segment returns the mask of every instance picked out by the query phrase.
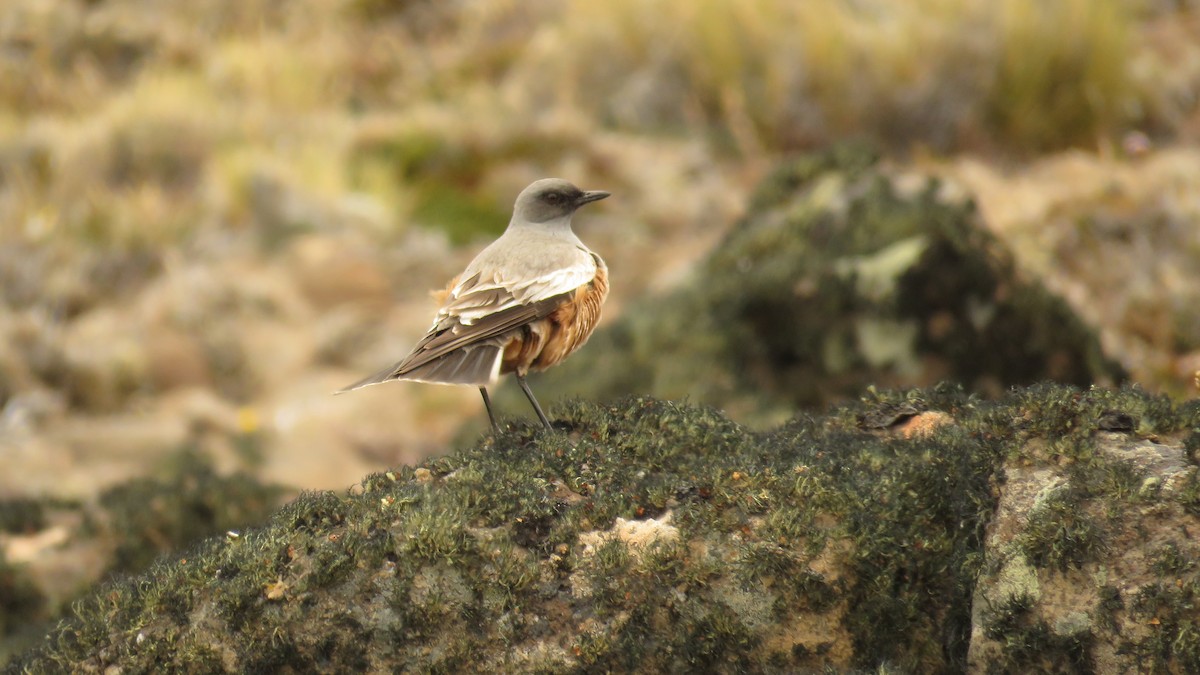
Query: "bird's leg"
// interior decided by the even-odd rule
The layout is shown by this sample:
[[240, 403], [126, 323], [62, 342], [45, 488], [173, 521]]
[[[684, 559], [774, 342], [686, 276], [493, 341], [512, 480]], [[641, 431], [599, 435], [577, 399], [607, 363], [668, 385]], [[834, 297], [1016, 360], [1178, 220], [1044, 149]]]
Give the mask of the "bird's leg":
[[480, 386], [479, 389], [483, 399], [489, 418], [493, 432], [493, 434], [498, 434], [500, 430], [496, 421], [489, 396], [485, 387]]
[[553, 430], [549, 420], [542, 410], [528, 385], [524, 376], [518, 372], [516, 375], [519, 385], [524, 392], [544, 426], [548, 430]]

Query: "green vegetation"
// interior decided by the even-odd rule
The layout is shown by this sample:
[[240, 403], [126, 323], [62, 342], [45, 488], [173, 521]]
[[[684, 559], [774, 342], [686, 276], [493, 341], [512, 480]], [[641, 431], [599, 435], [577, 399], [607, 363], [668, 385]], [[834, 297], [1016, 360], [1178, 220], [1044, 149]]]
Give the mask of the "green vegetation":
[[[997, 471], [1015, 447], [1050, 438], [1051, 431], [1022, 428], [1023, 410], [1036, 409], [1057, 420], [1086, 420], [1097, 400], [1117, 411], [1150, 411], [1143, 422], [1162, 436], [1187, 430], [1188, 407], [1164, 406], [1137, 390], [1106, 392], [1048, 386], [989, 404], [950, 386], [920, 391], [878, 393], [820, 419], [802, 416], [773, 431], [754, 434], [712, 410], [634, 397], [606, 406], [577, 402], [559, 408], [555, 435], [524, 423], [444, 458], [369, 476], [349, 494], [306, 493], [277, 513], [264, 527], [208, 540], [192, 551], [159, 560], [142, 576], [110, 584], [82, 602], [42, 647], [10, 666], [16, 672], [86, 667], [239, 669], [383, 668], [450, 669], [501, 667], [526, 671], [572, 668], [621, 671], [633, 668], [792, 671], [832, 663], [844, 668], [952, 671], [965, 667], [972, 595], [983, 566], [983, 535], [995, 507]], [[1002, 643], [1009, 667], [1085, 668], [1091, 663], [1095, 628], [1047, 624], [1033, 615], [1037, 582], [1014, 566], [1010, 596], [990, 609], [986, 635]], [[1088, 561], [1101, 538], [1082, 530], [1070, 493], [1051, 496], [1017, 541], [1033, 565], [1068, 570]], [[1175, 595], [1191, 592], [1188, 585], [1139, 594], [1131, 611], [1158, 617], [1182, 652], [1169, 657], [1159, 636], [1132, 646], [1169, 663], [1187, 664], [1194, 620]], [[954, 420], [912, 438], [878, 429], [883, 418], [901, 422], [932, 410]], [[1157, 554], [1163, 572], [1194, 574], [1182, 555], [1165, 548]], [[1106, 612], [1124, 612], [1120, 594], [1109, 591], [1102, 601]]]
[[1074, 672], [1087, 672], [1093, 670], [1091, 650], [1093, 637], [1086, 629], [1075, 634], [1059, 635], [1043, 621], [1031, 620], [1028, 616], [1029, 606], [1017, 599], [1008, 605], [1001, 608], [987, 625], [984, 633], [991, 639], [1003, 641], [1004, 658], [1002, 662], [989, 664], [989, 672], [999, 673], [1029, 671]]
[[1022, 140], [1024, 144], [1037, 150], [1068, 144], [1087, 145], [1108, 130], [1135, 121], [1130, 113], [1139, 106], [1134, 75], [1127, 66], [1132, 53], [1133, 11], [1131, 3], [1111, 0], [1044, 3], [1033, 0], [1008, 0], [994, 4], [998, 19], [1000, 52], [992, 88], [985, 95], [990, 121], [1001, 136]]
[[111, 568], [114, 573], [135, 573], [145, 569], [158, 556], [214, 534], [260, 522], [279, 502], [285, 491], [276, 486], [264, 485], [247, 474], [237, 473], [227, 476], [219, 475], [207, 458], [185, 449], [176, 456], [162, 476], [135, 479], [104, 491], [98, 499], [100, 516], [94, 526], [104, 530], [103, 537], [115, 543]]
[[[995, 672], [1050, 670], [1100, 671], [1127, 663], [1152, 672], [1188, 671], [1195, 658], [1189, 637], [1200, 619], [1187, 595], [1198, 576], [1188, 531], [1192, 526], [1186, 512], [1187, 484], [1195, 472], [1183, 466], [1154, 470], [1161, 480], [1146, 477], [1161, 456], [1157, 448], [1169, 438], [1186, 440], [1197, 421], [1194, 402], [1175, 404], [1168, 397], [1148, 395], [1137, 388], [1077, 390], [1068, 386], [1045, 384], [1014, 393], [1012, 409], [993, 408], [987, 426], [1013, 424], [1016, 436], [1007, 448], [1006, 477], [1020, 515], [1009, 525], [1015, 529], [990, 549], [978, 583], [984, 643], [977, 661]], [[1165, 495], [1163, 483], [1170, 481], [1172, 496]]]
[[1031, 563], [1039, 567], [1054, 567], [1064, 572], [1070, 567], [1078, 567], [1085, 562], [1096, 559], [1105, 549], [1103, 530], [1084, 509], [1079, 496], [1065, 491], [1050, 496], [1029, 514], [1029, 520], [1020, 543]]
[[[0, 520], [4, 525], [3, 531], [16, 536], [38, 537], [39, 533], [62, 531], [62, 540], [51, 546], [54, 574], [49, 579], [27, 564], [12, 564], [4, 559], [4, 548], [0, 546], [0, 661], [7, 660], [16, 648], [34, 643], [53, 625], [48, 623], [67, 611], [70, 604], [97, 582], [144, 573], [159, 556], [188, 548], [201, 540], [263, 522], [282, 500], [286, 492], [277, 486], [265, 485], [245, 473], [219, 474], [209, 458], [191, 448], [183, 448], [147, 477], [138, 478], [102, 491], [94, 505], [53, 499], [0, 501]], [[180, 592], [163, 586], [160, 592], [168, 596]]]
[[1196, 617], [1197, 599], [1200, 595], [1200, 578], [1193, 572], [1186, 580], [1168, 581], [1147, 585], [1139, 590], [1131, 602], [1131, 616], [1151, 626], [1149, 638], [1141, 642], [1129, 640], [1122, 646], [1136, 654], [1147, 669], [1156, 672], [1189, 672], [1200, 667], [1200, 624]]

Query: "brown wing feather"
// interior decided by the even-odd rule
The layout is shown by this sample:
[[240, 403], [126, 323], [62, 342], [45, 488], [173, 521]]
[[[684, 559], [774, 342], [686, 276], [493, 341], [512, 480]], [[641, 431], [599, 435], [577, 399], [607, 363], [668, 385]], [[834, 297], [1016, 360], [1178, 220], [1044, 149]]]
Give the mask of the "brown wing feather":
[[446, 384], [483, 385], [488, 384], [495, 373], [495, 366], [500, 353], [500, 347], [490, 344], [479, 344], [453, 351], [424, 365], [406, 370], [401, 377], [407, 380]]
[[[493, 345], [483, 345], [490, 340], [495, 340], [524, 325], [549, 315], [572, 295], [568, 293], [528, 305], [519, 305], [487, 316], [469, 325], [463, 324], [455, 317], [445, 317], [419, 341], [407, 357], [392, 366], [376, 373], [342, 390], [346, 391], [395, 379], [404, 379], [408, 375], [421, 370], [426, 366], [459, 350], [486, 346], [498, 349], [503, 346], [499, 341]], [[455, 381], [450, 383], [467, 383]]]
[[[569, 291], [527, 304], [516, 304], [515, 290], [495, 285], [492, 276], [486, 281], [478, 270], [466, 278], [453, 280], [446, 290], [434, 295], [442, 307], [433, 326], [404, 359], [344, 389], [339, 393], [395, 379], [407, 379], [454, 384], [486, 384], [494, 372], [495, 358], [501, 358], [501, 372], [541, 370], [560, 361], [585, 342], [596, 325], [607, 290], [606, 268], [598, 256], [585, 250], [597, 266], [591, 281]], [[543, 282], [555, 281], [559, 286], [571, 276], [556, 273], [537, 279]]]
[[487, 316], [469, 325], [461, 324], [456, 317], [448, 317], [426, 335], [414, 348], [410, 355], [396, 365], [397, 375], [403, 375], [406, 370], [418, 367], [456, 350], [472, 346], [503, 335], [525, 324], [547, 316], [572, 295], [565, 294], [528, 305], [519, 305]]

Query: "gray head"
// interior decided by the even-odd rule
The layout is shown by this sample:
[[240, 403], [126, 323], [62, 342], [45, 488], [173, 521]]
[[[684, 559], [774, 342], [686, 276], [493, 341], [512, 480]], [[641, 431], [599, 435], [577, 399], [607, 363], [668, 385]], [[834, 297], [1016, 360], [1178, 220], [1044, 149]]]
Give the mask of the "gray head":
[[515, 221], [541, 223], [565, 218], [568, 223], [571, 215], [582, 205], [608, 197], [610, 193], [603, 191], [584, 191], [564, 179], [548, 178], [536, 181], [523, 190], [518, 196], [515, 204], [513, 217]]

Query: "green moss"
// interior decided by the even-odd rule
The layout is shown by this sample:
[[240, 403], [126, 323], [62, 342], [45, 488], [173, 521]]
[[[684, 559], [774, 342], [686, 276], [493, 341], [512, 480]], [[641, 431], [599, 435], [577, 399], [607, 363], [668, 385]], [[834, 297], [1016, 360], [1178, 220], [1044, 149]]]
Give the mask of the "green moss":
[[1151, 553], [1151, 567], [1158, 574], [1162, 576], [1178, 576], [1195, 570], [1199, 564], [1194, 551], [1184, 553], [1175, 542], [1169, 542]]
[[[117, 663], [131, 671], [195, 667], [244, 670], [393, 670], [540, 669], [791, 672], [820, 664], [834, 642], [788, 642], [786, 627], [807, 621], [836, 621], [852, 643], [851, 669], [941, 672], [965, 669], [971, 600], [982, 566], [983, 534], [996, 504], [997, 469], [1011, 454], [1012, 421], [1037, 400], [1019, 394], [999, 403], [987, 403], [951, 386], [918, 391], [877, 391], [820, 419], [802, 416], [770, 432], [751, 432], [711, 409], [649, 398], [629, 398], [605, 406], [576, 401], [559, 406], [554, 435], [525, 422], [423, 466], [372, 474], [350, 494], [305, 493], [258, 528], [208, 540], [178, 558], [159, 560], [146, 575], [108, 585], [82, 601], [46, 644], [14, 665], [17, 670], [103, 668]], [[1088, 668], [1095, 630], [1081, 625], [1046, 626], [1030, 614], [1028, 593], [1011, 593], [994, 606], [989, 625], [1011, 670]], [[1070, 569], [1102, 551], [1104, 532], [1086, 525], [1087, 497], [1065, 488], [1044, 498], [1018, 543], [1032, 565]], [[886, 430], [896, 422], [926, 410], [944, 413], [956, 420], [910, 440]], [[1066, 421], [1089, 393], [1047, 388], [1041, 401], [1071, 408], [1047, 413]], [[1170, 639], [1187, 648], [1190, 633], [1181, 599]], [[1126, 482], [1099, 483], [1096, 489], [1122, 494]], [[1151, 405], [1149, 396], [1130, 391], [1123, 401]], [[1121, 611], [1118, 593], [1106, 611]]]
[[1087, 630], [1065, 634], [1057, 633], [1043, 621], [1033, 620], [1030, 615], [1028, 606], [1013, 603], [997, 612], [985, 626], [985, 636], [1002, 643], [1001, 658], [988, 664], [988, 673], [1027, 672], [1094, 672], [1092, 649], [1095, 637]]
[[[969, 618], [964, 611], [980, 561], [978, 552], [984, 527], [995, 504], [989, 481], [999, 451], [966, 434], [962, 428], [946, 427], [918, 446], [889, 441], [851, 430], [868, 418], [875, 401], [865, 402], [832, 414], [834, 431], [821, 432], [802, 419], [785, 428], [794, 443], [803, 447], [815, 436], [825, 436], [822, 450], [806, 459], [794, 485], [797, 499], [845, 519], [845, 532], [853, 543], [849, 567], [859, 582], [846, 591], [854, 609], [846, 619], [860, 653], [869, 653], [907, 669], [936, 663], [943, 644], [964, 656]], [[954, 413], [971, 402], [962, 393], [942, 390], [927, 394]], [[916, 398], [885, 393], [880, 407], [886, 409], [905, 401], [923, 408], [932, 407]], [[838, 477], [835, 485], [822, 485], [813, 472]], [[938, 633], [937, 642], [912, 641], [912, 635]], [[909, 499], [922, 506], [910, 512], [900, 504]], [[846, 426], [837, 431], [839, 419]]]
[[1105, 585], [1098, 590], [1098, 598], [1096, 616], [1096, 624], [1105, 631], [1114, 632], [1119, 629], [1116, 614], [1125, 608], [1124, 600], [1119, 589], [1113, 586]]
[[1077, 442], [1081, 439], [1090, 437], [1097, 431], [1118, 431], [1145, 438], [1176, 433], [1185, 430], [1191, 422], [1191, 407], [1186, 404], [1176, 405], [1169, 397], [1161, 395], [1149, 395], [1136, 385], [1127, 385], [1117, 389], [1094, 387], [1082, 391], [1069, 385], [1045, 382], [1026, 388], [1016, 395], [1025, 418], [1023, 428], [1035, 437], [1059, 439], [1068, 442]]
[[704, 611], [683, 613], [680, 629], [682, 634], [682, 662], [691, 670], [713, 670], [720, 665], [734, 672], [749, 670], [755, 660], [752, 655], [758, 647], [758, 640], [737, 617], [737, 613], [718, 605]]
[[[981, 616], [984, 637], [999, 644], [999, 658], [988, 658], [986, 672], [1091, 672], [1094, 668], [1092, 651], [1095, 641], [1091, 615], [1081, 613], [1050, 625], [1034, 611], [1041, 599], [1035, 571], [1024, 564], [1024, 559], [1020, 557], [1011, 560], [1002, 573], [990, 601], [986, 599]], [[1111, 613], [1116, 609], [1110, 604], [1099, 608], [1109, 616], [1108, 622], [1112, 624]], [[1097, 617], [1096, 621], [1103, 624], [1104, 620]]]
[[1085, 500], [1070, 487], [1056, 489], [1030, 511], [1027, 524], [1019, 537], [1018, 544], [1032, 564], [1037, 567], [1057, 569], [1064, 572], [1071, 568], [1078, 568], [1086, 562], [1093, 560], [1106, 550], [1104, 527], [1086, 510]]
[[757, 542], [742, 548], [734, 562], [734, 572], [745, 591], [769, 587], [777, 596], [772, 604], [776, 620], [784, 621], [798, 611], [823, 612], [830, 610], [841, 597], [845, 589], [841, 583], [831, 584], [821, 575], [809, 569], [790, 547], [785, 547], [766, 542]]
[[259, 522], [275, 507], [282, 493], [278, 487], [263, 485], [248, 475], [238, 474], [223, 476], [217, 474], [207, 458], [186, 449], [173, 459], [162, 478], [138, 479], [106, 490], [99, 498], [102, 513], [100, 526], [110, 533], [116, 542], [111, 572], [140, 571], [159, 555], [231, 528], [239, 528]]
[[[1125, 537], [1134, 514], [1170, 506], [1162, 503], [1162, 484], [1146, 482], [1144, 470], [1100, 447], [1122, 442], [1115, 434], [1159, 440], [1187, 433], [1193, 421], [1192, 405], [1148, 394], [1136, 388], [1077, 390], [1067, 386], [1045, 384], [1018, 392], [1012, 398], [1017, 408], [1003, 412], [1016, 422], [1018, 443], [1009, 446], [1007, 454], [1019, 464], [1051, 467], [1063, 481], [1049, 484], [1037, 498], [1012, 546], [1034, 566], [1053, 574], [1078, 569], [1103, 558], [1113, 536]], [[1050, 625], [1031, 609], [1039, 601], [1019, 593], [1005, 599], [993, 594], [984, 620], [988, 638], [999, 643], [1002, 659], [988, 664], [998, 672], [1094, 669], [1092, 653], [1097, 639], [1115, 643], [1119, 654], [1133, 657], [1139, 669], [1150, 672], [1189, 671], [1187, 651], [1196, 620], [1191, 605], [1195, 573], [1192, 551], [1172, 542], [1147, 553], [1152, 571], [1164, 577], [1162, 582], [1140, 587], [1131, 599], [1114, 586], [1100, 585], [1095, 609], [1090, 613], [1064, 617]], [[1149, 629], [1136, 637], [1122, 630], [1130, 622]], [[1189, 485], [1186, 480], [1175, 495], [1187, 506]], [[1001, 573], [990, 582], [995, 590], [1004, 579]], [[999, 407], [983, 414], [989, 417], [1002, 411]], [[997, 429], [998, 419], [986, 425]]]
[[1176, 494], [1180, 503], [1185, 509], [1189, 513], [1193, 515], [1200, 515], [1200, 471], [1193, 471], [1183, 482]]
[[[19, 535], [34, 535], [49, 528], [63, 528], [70, 533], [64, 543], [46, 555], [67, 560], [83, 559], [53, 579], [53, 586], [40, 589], [24, 566], [0, 565], [0, 624], [20, 630], [10, 641], [0, 641], [0, 657], [5, 657], [14, 644], [28, 643], [46, 632], [80, 593], [86, 592], [99, 574], [105, 577], [142, 573], [150, 575], [133, 590], [120, 587], [107, 599], [109, 606], [126, 603], [129, 593], [136, 593], [155, 614], [182, 626], [195, 595], [192, 584], [163, 582], [162, 566], [150, 564], [163, 553], [178, 552], [212, 535], [263, 522], [284, 494], [280, 487], [264, 485], [246, 474], [217, 475], [209, 459], [186, 447], [168, 458], [149, 478], [136, 479], [105, 490], [94, 504], [59, 499], [17, 500], [0, 503], [0, 518], [6, 531]], [[211, 566], [199, 576], [215, 573]]]
[[1200, 465], [1200, 427], [1192, 430], [1186, 437], [1184, 441], [1184, 450], [1186, 456], [1192, 464]]
[[1166, 582], [1149, 584], [1141, 588], [1132, 599], [1130, 610], [1131, 616], [1140, 623], [1149, 627], [1150, 637], [1137, 642], [1130, 641], [1122, 647], [1137, 656], [1141, 667], [1150, 672], [1196, 672], [1200, 667], [1200, 619], [1197, 615], [1196, 606], [1200, 593], [1200, 582], [1193, 576], [1187, 583]]

